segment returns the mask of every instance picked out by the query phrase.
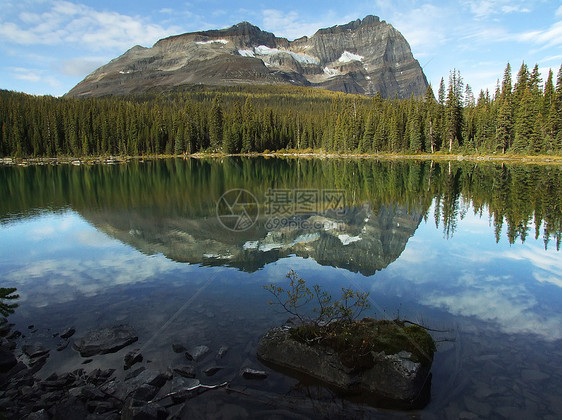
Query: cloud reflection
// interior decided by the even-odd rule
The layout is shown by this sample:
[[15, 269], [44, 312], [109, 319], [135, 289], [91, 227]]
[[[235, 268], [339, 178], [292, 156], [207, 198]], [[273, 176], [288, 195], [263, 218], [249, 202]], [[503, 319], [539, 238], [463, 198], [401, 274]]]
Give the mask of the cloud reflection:
[[421, 304], [446, 311], [455, 316], [472, 317], [483, 322], [484, 326], [509, 334], [530, 334], [551, 342], [562, 338], [562, 314], [552, 301], [556, 302], [555, 295], [562, 295], [562, 267], [560, 251], [543, 249], [540, 239], [536, 241], [530, 238], [523, 244], [496, 243], [492, 235], [482, 235], [480, 227], [487, 227], [488, 221], [473, 214], [469, 210], [462, 224], [470, 227], [460, 230], [454, 238], [444, 241], [440, 236], [440, 232], [427, 224], [421, 225], [400, 258], [380, 274], [372, 286], [373, 293], [391, 293], [397, 296], [418, 300]]

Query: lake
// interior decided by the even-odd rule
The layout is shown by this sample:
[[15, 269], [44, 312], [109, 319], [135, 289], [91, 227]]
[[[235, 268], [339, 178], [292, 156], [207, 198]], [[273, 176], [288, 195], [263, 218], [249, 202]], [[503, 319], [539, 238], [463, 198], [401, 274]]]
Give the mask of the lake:
[[[340, 399], [327, 390], [285, 376], [261, 365], [255, 356], [257, 343], [267, 329], [285, 322], [289, 315], [268, 303], [272, 296], [262, 287], [270, 283], [287, 284], [286, 274], [293, 269], [310, 285], [318, 284], [336, 297], [342, 286], [368, 292], [371, 307], [365, 315], [390, 319], [401, 317], [440, 331], [432, 333], [438, 344], [432, 370], [431, 402], [417, 413], [423, 418], [557, 418], [562, 409], [562, 166], [498, 163], [316, 159], [225, 158], [149, 160], [116, 165], [0, 166], [0, 287], [17, 287], [19, 306], [9, 318], [23, 334], [17, 345], [38, 342], [54, 350], [38, 376], [84, 367], [84, 358], [71, 348], [55, 352], [60, 339], [52, 335], [74, 325], [77, 337], [95, 328], [123, 323], [133, 326], [140, 338], [132, 347], [141, 349], [145, 364], [162, 370], [186, 360], [172, 351], [172, 344], [207, 345], [214, 353], [222, 346], [229, 347], [220, 373], [201, 382], [212, 384], [227, 380], [254, 395], [278, 396], [281, 406], [306, 415], [312, 406], [319, 417], [407, 417], [412, 414], [383, 410]], [[121, 364], [125, 350], [95, 358], [85, 369]], [[267, 370], [268, 378], [262, 381], [245, 381], [238, 373], [243, 366]], [[221, 408], [221, 401], [193, 398], [193, 404], [205, 413]], [[252, 405], [242, 407], [251, 415]]]

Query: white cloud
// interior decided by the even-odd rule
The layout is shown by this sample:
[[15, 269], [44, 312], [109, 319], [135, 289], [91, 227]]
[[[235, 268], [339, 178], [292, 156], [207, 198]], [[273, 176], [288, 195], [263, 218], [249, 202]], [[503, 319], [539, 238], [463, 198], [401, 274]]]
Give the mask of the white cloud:
[[104, 11], [100, 12], [91, 7], [64, 1], [53, 1], [47, 3], [51, 6], [48, 11], [41, 13], [32, 13], [26, 12], [20, 13], [17, 20], [0, 22], [0, 40], [19, 45], [51, 45], [72, 44], [95, 51], [111, 49], [125, 50], [136, 44], [150, 45], [161, 38], [181, 31], [178, 27], [164, 28], [158, 24], [150, 23], [146, 18], [124, 15], [116, 12]]
[[24, 68], [17, 67], [12, 69], [13, 77], [17, 79], [32, 82], [39, 82], [41, 79], [41, 70], [36, 70]]
[[438, 291], [424, 301], [431, 306], [447, 309], [451, 314], [466, 316], [473, 316], [485, 321], [492, 321], [505, 333], [529, 333], [538, 335], [545, 339], [554, 341], [562, 338], [562, 317], [553, 317], [545, 318], [534, 312], [537, 303], [535, 299], [526, 293], [526, 291], [515, 286], [504, 286], [493, 284], [488, 285], [482, 284], [479, 288], [462, 290], [452, 294], [446, 294]]
[[439, 7], [429, 4], [424, 4], [419, 7], [414, 8], [408, 7], [398, 8], [389, 12], [388, 17], [381, 17], [401, 32], [408, 42], [413, 51], [416, 58], [432, 55], [432, 52], [438, 50], [442, 45], [446, 43], [450, 33], [452, 24], [454, 20], [454, 14], [446, 7]]
[[294, 39], [304, 35], [313, 35], [315, 31], [320, 28], [316, 24], [306, 23], [301, 21], [297, 12], [291, 12], [285, 13], [279, 10], [271, 9], [267, 9], [262, 12], [263, 27], [277, 35], [286, 37], [290, 39]]
[[505, 5], [507, 6], [502, 6], [501, 11], [506, 14], [518, 12], [519, 13], [529, 13], [530, 9], [516, 5]]
[[262, 28], [279, 36], [285, 37], [291, 40], [304, 36], [311, 36], [319, 29], [333, 26], [339, 24], [345, 24], [352, 20], [358, 19], [357, 17], [343, 16], [334, 14], [330, 9], [322, 15], [314, 19], [309, 19], [301, 17], [299, 13], [295, 11], [285, 12], [275, 9], [266, 9], [261, 11]]
[[160, 255], [148, 259], [140, 253], [134, 252], [127, 254], [116, 254], [108, 251], [107, 255], [90, 259], [45, 259], [36, 261], [12, 272], [6, 273], [5, 278], [16, 285], [21, 292], [20, 303], [24, 301], [29, 305], [40, 307], [73, 300], [80, 296], [92, 296], [116, 286], [146, 282], [155, 277], [163, 276], [176, 268], [178, 263], [173, 262]]
[[473, 14], [476, 19], [489, 19], [496, 15], [502, 14], [521, 13], [529, 13], [531, 10], [527, 6], [529, 2], [528, 1], [502, 0], [467, 0], [463, 2], [465, 8], [469, 10]]
[[535, 44], [540, 44], [540, 48], [547, 48], [562, 45], [562, 21], [559, 21], [550, 26], [550, 28], [543, 30], [538, 30], [525, 32], [514, 36], [515, 39], [522, 42], [529, 42]]
[[65, 75], [76, 77], [83, 77], [85, 73], [86, 75], [108, 62], [110, 58], [104, 57], [80, 57], [71, 59], [63, 60], [58, 64], [54, 66], [60, 72]]

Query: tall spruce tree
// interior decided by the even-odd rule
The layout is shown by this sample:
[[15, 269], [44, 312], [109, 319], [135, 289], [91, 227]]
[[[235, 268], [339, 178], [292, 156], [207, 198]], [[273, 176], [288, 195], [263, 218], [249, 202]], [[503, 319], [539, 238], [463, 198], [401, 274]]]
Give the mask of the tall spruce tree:
[[222, 145], [223, 141], [223, 131], [224, 119], [222, 105], [222, 98], [220, 94], [217, 94], [214, 99], [210, 110], [209, 123], [209, 132], [210, 146], [213, 151], [219, 150]]

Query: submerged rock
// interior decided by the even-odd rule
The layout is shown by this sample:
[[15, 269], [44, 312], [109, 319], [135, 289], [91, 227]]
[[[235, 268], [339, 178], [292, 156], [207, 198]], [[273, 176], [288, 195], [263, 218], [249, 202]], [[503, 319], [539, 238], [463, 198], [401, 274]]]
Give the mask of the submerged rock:
[[[367, 402], [377, 406], [404, 409], [422, 408], [429, 400], [431, 377], [430, 373], [433, 351], [427, 360], [419, 360], [409, 351], [377, 351], [369, 347], [362, 347], [370, 349], [362, 354], [353, 348], [349, 348], [347, 353], [340, 348], [330, 347], [331, 342], [326, 339], [327, 344], [317, 341], [313, 344], [295, 337], [295, 330], [288, 326], [272, 328], [263, 336], [258, 345], [257, 354], [260, 360], [275, 369], [293, 376], [313, 378], [345, 395], [355, 395]], [[396, 334], [407, 335], [403, 333], [404, 325], [398, 325]], [[365, 325], [376, 329], [377, 323], [373, 320]], [[364, 339], [360, 345], [368, 346]], [[416, 342], [410, 345], [420, 347]]]
[[8, 349], [1, 346], [0, 347], [0, 373], [4, 373], [7, 372], [15, 366], [17, 365], [17, 360], [13, 354], [13, 352]]
[[253, 369], [251, 368], [245, 368], [241, 371], [241, 375], [246, 379], [266, 379], [268, 375], [265, 371]]
[[79, 351], [82, 357], [89, 357], [100, 354], [113, 353], [137, 341], [138, 337], [134, 329], [127, 325], [119, 325], [111, 327], [99, 329], [88, 333], [83, 337], [74, 341], [74, 348]]
[[64, 339], [67, 339], [73, 336], [75, 332], [75, 328], [71, 327], [67, 329], [60, 334], [60, 337]]
[[142, 362], [143, 358], [142, 354], [141, 354], [139, 349], [137, 349], [126, 354], [124, 358], [124, 369], [127, 370], [137, 363]]
[[208, 347], [204, 345], [200, 345], [193, 348], [186, 352], [185, 353], [186, 359], [191, 360], [198, 361], [204, 358], [210, 351], [209, 347]]

